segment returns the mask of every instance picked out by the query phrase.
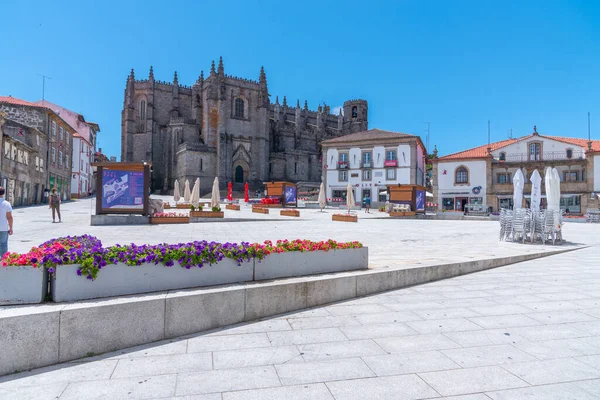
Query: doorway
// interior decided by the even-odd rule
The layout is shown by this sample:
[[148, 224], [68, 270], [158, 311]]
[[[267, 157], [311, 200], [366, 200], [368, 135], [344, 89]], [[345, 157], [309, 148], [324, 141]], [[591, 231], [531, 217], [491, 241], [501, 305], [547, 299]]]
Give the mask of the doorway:
[[462, 197], [457, 197], [455, 200], [456, 211], [460, 211], [464, 212], [468, 203], [468, 198]]
[[236, 183], [243, 183], [244, 181], [244, 172], [242, 166], [238, 165], [235, 169], [235, 173], [234, 180]]

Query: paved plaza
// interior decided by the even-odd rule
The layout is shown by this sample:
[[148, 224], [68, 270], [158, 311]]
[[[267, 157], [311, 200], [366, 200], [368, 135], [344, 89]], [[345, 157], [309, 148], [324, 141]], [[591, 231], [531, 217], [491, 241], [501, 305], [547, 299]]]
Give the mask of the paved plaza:
[[15, 209], [15, 234], [9, 243], [12, 251], [23, 251], [52, 237], [88, 233], [98, 236], [105, 244], [174, 242], [195, 240], [246, 241], [287, 238], [359, 240], [369, 247], [371, 268], [428, 265], [565, 249], [585, 248], [500, 268], [301, 311], [39, 369], [0, 377], [0, 399], [163, 399], [196, 400], [284, 399], [288, 400], [413, 399], [497, 400], [520, 399], [555, 400], [600, 399], [600, 225], [567, 223], [563, 231], [568, 243], [558, 246], [527, 245], [497, 242], [498, 222], [479, 221], [390, 220], [376, 211], [361, 218], [358, 224], [331, 222], [333, 211], [303, 210], [300, 219], [284, 219], [275, 209], [270, 216], [252, 214], [249, 208], [226, 212], [226, 217], [255, 218], [255, 221], [199, 223], [191, 225], [90, 227], [91, 199], [63, 204], [64, 224], [52, 224], [47, 207]]
[[[298, 239], [351, 241], [358, 240], [370, 249], [369, 259], [371, 268], [391, 266], [398, 267], [405, 266], [409, 267], [501, 257], [556, 250], [556, 246], [526, 245], [498, 241], [499, 223], [494, 221], [441, 221], [398, 219], [391, 219], [385, 214], [373, 209], [370, 215], [358, 210], [359, 223], [331, 222], [331, 214], [344, 211], [329, 209], [322, 213], [317, 209], [301, 209], [301, 218], [281, 217], [278, 209], [272, 209], [269, 215], [252, 213], [250, 207], [243, 205], [241, 211], [224, 210], [226, 218], [218, 222], [207, 222], [182, 225], [124, 226], [90, 226], [90, 216], [95, 208], [95, 199], [84, 199], [62, 205], [63, 223], [52, 224], [50, 210], [45, 206], [15, 209], [15, 233], [9, 241], [9, 251], [27, 251], [31, 247], [54, 237], [83, 234], [92, 234], [101, 239], [105, 245], [133, 243], [148, 244], [187, 242], [197, 240], [243, 242], [261, 242], [265, 240]], [[600, 226], [578, 223], [567, 223], [564, 228], [564, 237], [570, 242], [560, 247], [565, 248], [583, 244], [600, 244]], [[254, 219], [246, 222], [226, 222], [228, 218]]]
[[419, 286], [398, 290], [195, 335], [0, 378], [0, 399], [179, 399], [193, 400], [290, 399], [296, 400], [411, 399], [441, 398], [458, 400], [559, 399], [600, 399], [600, 250], [594, 247]]

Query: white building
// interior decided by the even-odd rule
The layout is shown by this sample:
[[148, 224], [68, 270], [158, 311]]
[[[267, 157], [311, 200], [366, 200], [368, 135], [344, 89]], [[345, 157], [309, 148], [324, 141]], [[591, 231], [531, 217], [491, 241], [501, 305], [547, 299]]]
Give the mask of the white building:
[[[491, 210], [496, 211], [502, 208], [513, 208], [512, 197], [513, 189], [512, 178], [517, 170], [521, 169], [525, 177], [525, 206], [529, 205], [531, 187], [530, 176], [536, 168], [543, 178], [545, 167], [556, 167], [561, 177], [561, 208], [574, 213], [584, 213], [589, 208], [598, 208], [600, 194], [600, 141], [583, 139], [540, 135], [534, 126], [534, 132], [526, 136], [493, 143], [433, 159], [433, 193], [440, 209], [462, 211], [467, 207], [473, 210]], [[545, 190], [542, 184], [542, 206], [545, 206]]]
[[426, 150], [420, 138], [414, 135], [372, 129], [343, 136], [322, 142], [323, 166], [323, 179], [326, 187], [328, 202], [333, 203], [345, 203], [347, 187], [348, 183], [353, 187], [355, 200], [361, 205], [368, 196], [371, 200], [371, 206], [375, 207], [386, 202], [387, 185], [402, 184], [424, 185], [425, 179], [425, 170]]
[[91, 163], [96, 152], [97, 134], [100, 130], [98, 124], [86, 121], [82, 115], [47, 101], [43, 101], [43, 104], [54, 111], [70, 125], [76, 132], [73, 136], [72, 156], [71, 197], [76, 198], [87, 197], [91, 192], [95, 192], [95, 185]]

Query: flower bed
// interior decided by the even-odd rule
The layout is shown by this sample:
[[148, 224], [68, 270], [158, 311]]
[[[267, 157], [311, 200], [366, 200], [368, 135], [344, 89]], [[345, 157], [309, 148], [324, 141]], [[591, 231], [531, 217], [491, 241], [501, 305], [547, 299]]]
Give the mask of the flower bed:
[[149, 218], [150, 224], [185, 224], [189, 223], [189, 215], [184, 213], [165, 212], [163, 213], [158, 213], [154, 214]]
[[[367, 268], [367, 250], [358, 242], [338, 243], [332, 240], [320, 242], [303, 240], [256, 243], [223, 243], [201, 241], [177, 244], [143, 245], [117, 245], [104, 248], [98, 239], [87, 235], [79, 237], [60, 238], [46, 243], [25, 254], [8, 253], [2, 260], [3, 270], [18, 269], [13, 267], [35, 263], [37, 271], [47, 271], [52, 275], [51, 292], [54, 301], [66, 301], [214, 285], [263, 279]], [[313, 253], [304, 256], [299, 253]], [[13, 299], [19, 297], [13, 293]]]
[[333, 214], [332, 217], [332, 221], [351, 222], [356, 222], [359, 220], [358, 219], [357, 215], [347, 214]]
[[299, 210], [291, 209], [285, 209], [280, 211], [280, 215], [283, 216], [300, 217], [300, 212]]

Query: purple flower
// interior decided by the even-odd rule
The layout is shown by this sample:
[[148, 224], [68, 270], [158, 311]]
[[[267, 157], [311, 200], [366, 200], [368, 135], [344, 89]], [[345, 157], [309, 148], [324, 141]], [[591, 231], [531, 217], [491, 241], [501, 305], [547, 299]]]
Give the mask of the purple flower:
[[82, 276], [82, 272], [80, 268], [78, 269], [77, 270], [77, 274], [78, 276]]
[[55, 272], [55, 268], [54, 267], [50, 267], [49, 269], [48, 267], [48, 273], [52, 274], [53, 273]]

